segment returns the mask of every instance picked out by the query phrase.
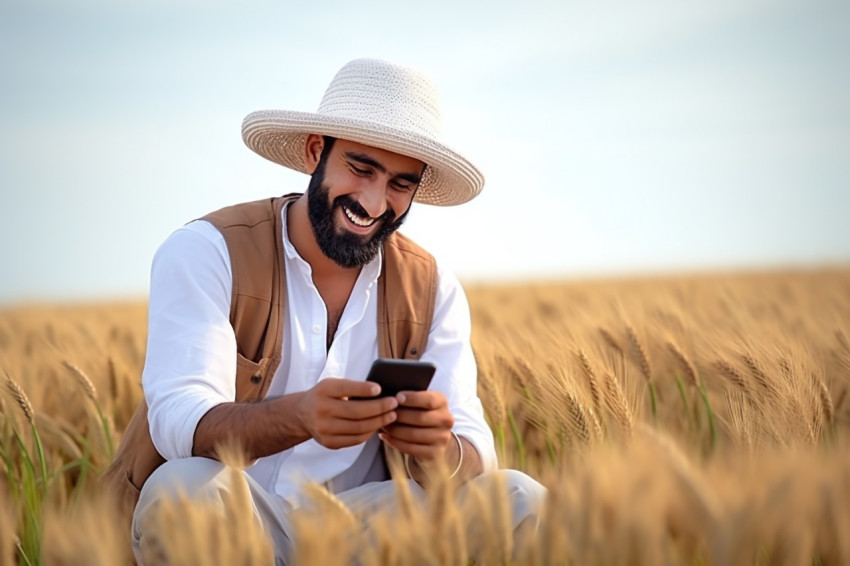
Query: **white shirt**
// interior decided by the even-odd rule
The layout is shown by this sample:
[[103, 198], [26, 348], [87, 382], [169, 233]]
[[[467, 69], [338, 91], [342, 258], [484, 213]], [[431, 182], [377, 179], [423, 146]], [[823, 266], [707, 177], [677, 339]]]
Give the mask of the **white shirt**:
[[[150, 430], [155, 447], [167, 459], [191, 457], [195, 429], [202, 416], [216, 405], [235, 400], [236, 339], [229, 321], [232, 278], [228, 249], [221, 233], [206, 221], [195, 221], [177, 230], [159, 248], [152, 264], [147, 354], [142, 380], [149, 413]], [[327, 316], [325, 305], [312, 280], [310, 265], [300, 257], [287, 237], [285, 208], [282, 212], [287, 295], [281, 363], [274, 375], [266, 396], [277, 396], [307, 390], [326, 377], [342, 377], [364, 381], [373, 360], [377, 358], [377, 281], [381, 267], [381, 254], [362, 268], [340, 320], [330, 349], [326, 350]], [[430, 388], [444, 393], [455, 421], [454, 432], [467, 438], [476, 448], [486, 470], [497, 467], [493, 439], [476, 392], [476, 368], [470, 342], [469, 306], [457, 278], [438, 266], [439, 279], [434, 316], [426, 350], [420, 359], [434, 363], [438, 367]], [[312, 439], [279, 453], [258, 460], [247, 470], [263, 487], [297, 505], [298, 485], [305, 481], [326, 482], [342, 478], [341, 485], [351, 484], [351, 466], [358, 462], [361, 480], [380, 447], [374, 438], [371, 442], [337, 450], [326, 449]]]

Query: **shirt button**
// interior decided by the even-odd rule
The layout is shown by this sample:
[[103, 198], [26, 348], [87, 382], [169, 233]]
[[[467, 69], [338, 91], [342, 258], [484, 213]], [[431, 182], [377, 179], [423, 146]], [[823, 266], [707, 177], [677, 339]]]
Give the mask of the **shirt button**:
[[314, 334], [320, 334], [322, 329], [320, 324], [315, 324], [312, 329]]

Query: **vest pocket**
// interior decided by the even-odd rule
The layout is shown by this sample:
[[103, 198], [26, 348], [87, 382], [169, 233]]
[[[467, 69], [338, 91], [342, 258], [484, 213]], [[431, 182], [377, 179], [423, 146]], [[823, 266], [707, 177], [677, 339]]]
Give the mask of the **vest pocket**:
[[265, 375], [269, 360], [268, 358], [261, 359], [259, 362], [255, 362], [237, 353], [236, 384], [236, 402], [250, 402], [259, 400], [264, 390]]

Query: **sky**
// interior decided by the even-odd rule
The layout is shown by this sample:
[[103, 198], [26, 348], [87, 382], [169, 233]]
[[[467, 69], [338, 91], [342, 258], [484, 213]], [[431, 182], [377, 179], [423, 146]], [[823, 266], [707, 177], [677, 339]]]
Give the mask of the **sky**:
[[0, 0], [0, 303], [145, 297], [152, 255], [163, 240], [180, 225], [222, 206], [306, 189], [307, 178], [252, 154], [241, 140], [241, 121], [251, 111], [274, 108], [314, 112], [334, 73], [350, 59], [371, 56], [417, 67], [430, 75], [441, 89], [445, 138], [482, 169], [488, 181], [478, 199], [459, 207], [414, 206], [404, 230], [466, 282], [850, 264], [850, 2], [819, 0], [619, 1], [429, 2], [322, 2], [159, 0]]

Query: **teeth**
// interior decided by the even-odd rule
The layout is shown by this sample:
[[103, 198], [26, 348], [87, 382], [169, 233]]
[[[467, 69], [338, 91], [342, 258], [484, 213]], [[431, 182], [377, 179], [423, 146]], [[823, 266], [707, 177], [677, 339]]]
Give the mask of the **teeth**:
[[347, 217], [355, 224], [362, 227], [366, 227], [370, 226], [374, 223], [376, 219], [368, 218], [364, 219], [356, 215], [346, 207], [342, 207]]

